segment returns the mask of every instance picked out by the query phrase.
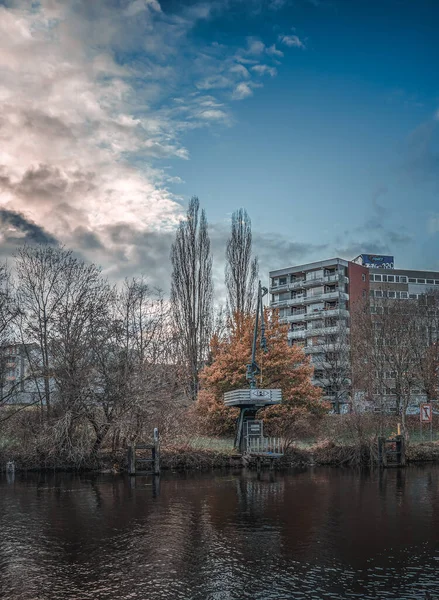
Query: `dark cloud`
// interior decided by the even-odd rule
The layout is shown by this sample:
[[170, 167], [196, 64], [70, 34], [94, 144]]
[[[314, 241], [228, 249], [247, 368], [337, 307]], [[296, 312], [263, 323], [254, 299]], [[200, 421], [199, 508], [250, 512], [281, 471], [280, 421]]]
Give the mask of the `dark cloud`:
[[360, 254], [364, 253], [379, 254], [392, 254], [392, 250], [387, 243], [383, 242], [369, 241], [365, 241], [361, 242], [348, 242], [344, 245], [335, 244], [335, 250], [336, 256], [350, 261]]
[[[388, 226], [388, 221], [391, 216], [391, 211], [387, 208], [381, 199], [389, 192], [388, 187], [384, 185], [380, 185], [373, 193], [371, 198], [370, 215], [368, 219], [360, 225], [351, 229], [344, 231], [343, 236], [336, 238], [334, 247], [337, 254], [342, 258], [351, 259], [362, 253], [387, 254], [394, 254], [395, 250], [395, 246], [399, 246], [409, 244], [413, 242], [413, 236], [404, 230], [395, 230]], [[358, 242], [358, 238], [364, 240], [365, 235], [369, 236], [367, 240]]]
[[65, 122], [58, 118], [38, 110], [25, 110], [22, 112], [23, 120], [23, 127], [28, 129], [30, 134], [39, 134], [50, 135], [51, 139], [58, 138], [64, 140], [68, 139], [72, 140], [76, 139], [72, 129]]
[[3, 233], [6, 239], [10, 240], [14, 239], [22, 243], [24, 242], [32, 244], [57, 244], [58, 242], [54, 236], [53, 236], [42, 227], [32, 221], [29, 220], [21, 213], [5, 209], [0, 209], [0, 222], [5, 226], [9, 226], [17, 230], [24, 235], [18, 236], [6, 228], [4, 228]]
[[103, 244], [98, 235], [94, 232], [86, 229], [82, 227], [77, 227], [73, 233], [74, 246], [77, 247], [83, 251], [89, 251], [102, 250], [105, 248]]
[[439, 139], [439, 128], [438, 121], [432, 120], [421, 125], [414, 130], [409, 137], [405, 149], [405, 153], [403, 165], [404, 176], [409, 178], [416, 183], [434, 183], [439, 184], [439, 153], [438, 149]]
[[68, 173], [62, 172], [60, 169], [47, 164], [39, 164], [28, 169], [18, 181], [14, 181], [9, 175], [5, 167], [0, 167], [0, 188], [13, 193], [21, 198], [28, 199], [33, 201], [40, 200], [48, 200], [56, 204], [62, 202], [68, 194], [74, 198], [79, 194], [91, 192], [94, 188], [94, 173], [90, 172], [83, 172], [77, 169]]
[[155, 231], [141, 231], [128, 224], [119, 224], [105, 228], [104, 234], [101, 239], [108, 236], [110, 243], [105, 252], [106, 264], [110, 260], [113, 266], [108, 269], [109, 276], [113, 279], [136, 276], [143, 274], [147, 277], [151, 284], [167, 292], [170, 290], [171, 271], [170, 250], [175, 234], [170, 231], [159, 232]]

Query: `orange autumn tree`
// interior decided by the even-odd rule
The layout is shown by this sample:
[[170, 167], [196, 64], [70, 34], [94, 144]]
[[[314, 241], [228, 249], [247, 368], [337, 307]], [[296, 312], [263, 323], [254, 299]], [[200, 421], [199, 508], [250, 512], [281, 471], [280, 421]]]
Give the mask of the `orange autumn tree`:
[[[296, 345], [290, 346], [287, 341], [287, 326], [280, 324], [277, 310], [265, 309], [267, 352], [260, 350], [258, 341], [257, 362], [261, 369], [261, 373], [257, 378], [257, 386], [261, 388], [281, 388], [283, 396], [282, 405], [268, 407], [259, 413], [264, 419], [269, 433], [286, 437], [298, 420], [311, 416], [320, 416], [326, 412], [327, 406], [321, 402], [321, 389], [312, 384], [313, 367], [301, 348]], [[233, 433], [238, 413], [237, 409], [226, 407], [223, 402], [224, 393], [233, 389], [248, 388], [249, 384], [246, 378], [246, 366], [251, 360], [251, 353], [255, 315], [235, 314], [228, 325], [227, 334], [220, 339], [215, 335], [211, 341], [211, 364], [205, 366], [200, 375], [201, 388], [198, 394], [196, 409], [203, 422], [204, 429], [209, 433], [217, 435]]]

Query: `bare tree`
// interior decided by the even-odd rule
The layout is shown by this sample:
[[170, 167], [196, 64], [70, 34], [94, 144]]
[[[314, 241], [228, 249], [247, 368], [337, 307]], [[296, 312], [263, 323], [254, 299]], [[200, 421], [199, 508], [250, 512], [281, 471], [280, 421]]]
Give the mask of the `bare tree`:
[[395, 300], [383, 298], [374, 304], [371, 311], [367, 306], [362, 316], [357, 314], [355, 318], [354, 369], [354, 381], [357, 388], [363, 383], [363, 389], [367, 390], [369, 399], [382, 411], [389, 409], [392, 400], [395, 410], [401, 417], [402, 430], [406, 434], [406, 413], [414, 392], [419, 383], [415, 351], [417, 303], [407, 300]]
[[17, 257], [17, 303], [19, 307], [18, 325], [27, 371], [22, 387], [28, 395], [37, 397], [53, 426], [53, 442], [58, 455], [69, 458], [75, 454], [74, 443], [77, 427], [85, 422], [88, 407], [92, 398], [93, 374], [95, 369], [92, 338], [96, 321], [102, 318], [110, 297], [111, 291], [106, 281], [102, 279], [100, 269], [76, 258], [71, 252], [59, 247], [41, 246], [37, 247], [26, 247], [20, 250]]
[[365, 405], [373, 406], [381, 415], [384, 411], [383, 396], [383, 390], [385, 390], [386, 374], [386, 367], [383, 359], [385, 340], [384, 336], [385, 330], [376, 323], [375, 313], [372, 314], [369, 301], [360, 301], [351, 307], [351, 333], [350, 338], [352, 373], [352, 397], [354, 406], [361, 406], [364, 400]]
[[[17, 390], [17, 384], [15, 380], [15, 362], [12, 362], [8, 352], [14, 339], [14, 321], [17, 315], [17, 306], [15, 302], [12, 288], [10, 272], [7, 265], [4, 263], [0, 265], [0, 393], [0, 406], [8, 402], [14, 397]], [[12, 377], [8, 374], [13, 372], [9, 369], [14, 369]], [[14, 367], [8, 366], [13, 364]]]
[[250, 217], [245, 209], [241, 208], [232, 214], [231, 230], [231, 234], [228, 240], [226, 250], [226, 257], [225, 280], [228, 293], [228, 302], [229, 312], [234, 313], [250, 313], [255, 309], [256, 295], [256, 285], [259, 270], [257, 257], [252, 257], [252, 233]]
[[349, 328], [346, 320], [339, 319], [329, 320], [325, 324], [325, 333], [321, 336], [325, 351], [317, 355], [314, 361], [315, 372], [314, 377], [317, 384], [321, 386], [333, 405], [335, 413], [340, 414], [342, 406], [346, 405], [350, 402], [351, 388], [351, 377], [350, 344]]
[[212, 260], [207, 222], [204, 210], [200, 211], [199, 198], [193, 197], [190, 202], [186, 219], [180, 223], [171, 252], [172, 271], [171, 288], [171, 302], [178, 343], [181, 353], [182, 361], [188, 375], [188, 392], [191, 399], [195, 400], [198, 390], [198, 382], [199, 370], [207, 359], [213, 319], [212, 313], [213, 297], [212, 270]]
[[52, 368], [50, 354], [50, 342], [55, 321], [55, 315], [60, 303], [67, 291], [63, 283], [63, 273], [72, 254], [60, 248], [42, 245], [33, 247], [25, 246], [17, 251], [16, 257], [17, 301], [20, 310], [19, 329], [24, 348], [29, 349], [31, 342], [37, 345], [37, 351], [27, 355], [28, 364], [33, 375], [42, 410], [44, 406], [49, 417], [51, 409], [51, 398], [53, 390]]
[[439, 389], [439, 293], [429, 293], [422, 297], [418, 301], [418, 309], [415, 314], [415, 335], [413, 339], [413, 346], [419, 379], [420, 386], [428, 402], [436, 400]]
[[140, 435], [143, 424], [159, 400], [163, 389], [169, 384], [167, 376], [171, 366], [167, 364], [169, 353], [169, 325], [168, 310], [160, 291], [151, 289], [143, 278], [125, 281], [122, 290], [114, 290], [111, 301], [108, 305], [103, 319], [96, 320], [94, 333], [92, 338], [93, 354], [95, 359], [94, 380], [92, 388], [93, 400], [89, 407], [87, 415], [96, 435], [92, 453], [96, 454], [111, 429], [113, 429], [113, 447], [117, 447], [121, 436], [135, 438]]

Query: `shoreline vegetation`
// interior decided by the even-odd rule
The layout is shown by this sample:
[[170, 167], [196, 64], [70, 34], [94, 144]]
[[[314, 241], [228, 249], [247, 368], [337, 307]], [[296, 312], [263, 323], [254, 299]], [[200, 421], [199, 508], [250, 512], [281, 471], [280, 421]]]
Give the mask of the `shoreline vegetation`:
[[[283, 470], [321, 466], [328, 466], [350, 468], [372, 468], [378, 466], [377, 436], [364, 436], [360, 439], [348, 439], [345, 429], [345, 439], [335, 439], [323, 438], [312, 440], [302, 439], [288, 445], [283, 458], [276, 460], [274, 466], [275, 470]], [[232, 438], [194, 437], [171, 443], [166, 441], [161, 447], [161, 471], [206, 471], [220, 469], [237, 469], [243, 467], [242, 457], [233, 448]], [[17, 448], [13, 451], [0, 441], [0, 472], [4, 469], [7, 461], [14, 461], [16, 472], [56, 471], [61, 472], [90, 472], [121, 474], [127, 472], [127, 452], [122, 447], [116, 451], [103, 448], [97, 456], [84, 459], [80, 465], [67, 462], [60, 457], [52, 456], [39, 457], [24, 454]], [[407, 443], [406, 452], [407, 464], [439, 462], [439, 440], [430, 441], [415, 439]], [[256, 466], [251, 460], [246, 465], [250, 469]], [[267, 468], [269, 459], [265, 459]]]
[[[283, 471], [290, 469], [324, 466], [351, 468], [368, 468], [379, 467], [375, 455], [377, 450], [370, 446], [357, 447], [337, 444], [328, 441], [309, 448], [293, 447], [289, 448], [282, 459], [275, 461], [274, 470]], [[233, 452], [228, 452], [210, 449], [197, 449], [185, 446], [179, 446], [163, 450], [161, 458], [161, 470], [169, 472], [196, 471], [206, 471], [226, 469], [237, 469], [244, 468], [241, 456]], [[15, 472], [45, 472], [49, 471], [64, 472], [88, 472], [120, 474], [127, 473], [127, 464], [126, 457], [120, 454], [114, 455], [103, 453], [97, 460], [86, 462], [80, 467], [51, 461], [44, 464], [27, 463], [22, 461], [19, 456], [15, 462]], [[415, 463], [439, 463], [439, 442], [423, 442], [408, 445], [406, 455], [408, 465]], [[255, 460], [248, 463], [246, 468], [256, 468]], [[4, 471], [5, 462], [3, 460], [2, 469], [0, 473]], [[267, 469], [269, 459], [265, 459]]]

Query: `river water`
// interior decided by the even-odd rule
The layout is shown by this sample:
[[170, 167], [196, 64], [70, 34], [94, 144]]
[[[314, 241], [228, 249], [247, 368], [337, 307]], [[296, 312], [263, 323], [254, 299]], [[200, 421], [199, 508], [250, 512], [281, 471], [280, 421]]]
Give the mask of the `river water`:
[[42, 475], [0, 479], [0, 598], [11, 600], [161, 600], [244, 600], [368, 598], [418, 599], [439, 598], [439, 467], [428, 466], [368, 473], [326, 468], [274, 475], [239, 472], [177, 475], [166, 473], [156, 485], [147, 477]]

